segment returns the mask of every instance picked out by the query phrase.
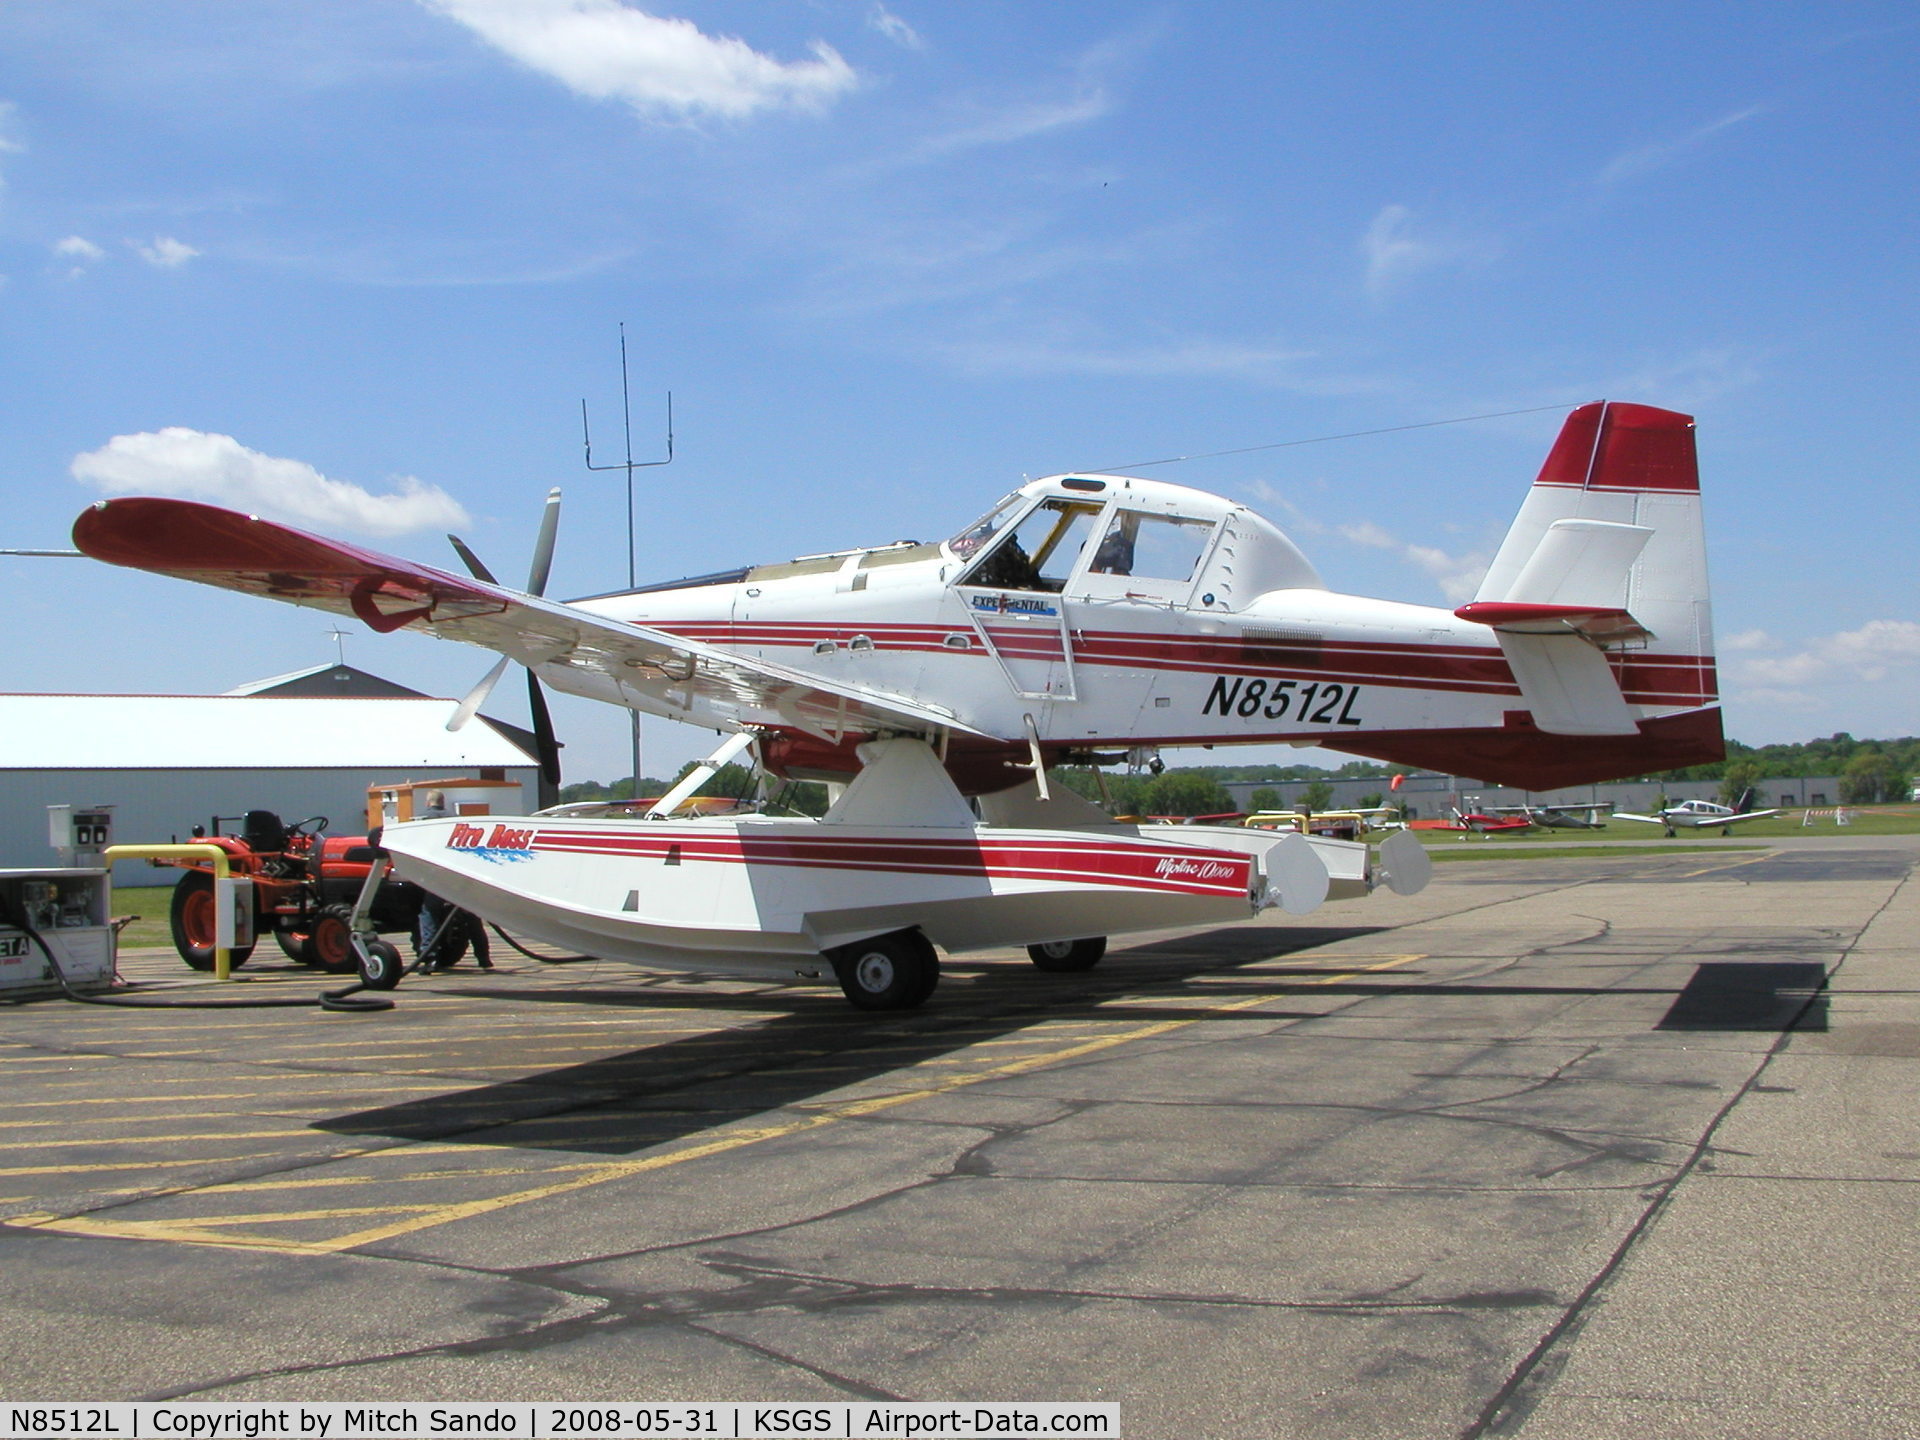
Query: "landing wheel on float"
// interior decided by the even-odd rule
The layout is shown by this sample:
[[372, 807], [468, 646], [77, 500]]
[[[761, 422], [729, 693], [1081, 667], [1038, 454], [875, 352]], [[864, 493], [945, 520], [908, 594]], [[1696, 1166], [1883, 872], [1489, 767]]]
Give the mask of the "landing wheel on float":
[[1104, 957], [1108, 941], [1104, 936], [1066, 941], [1055, 941], [1026, 946], [1027, 952], [1033, 964], [1042, 971], [1057, 973], [1079, 972], [1091, 969]]
[[[216, 910], [214, 877], [206, 872], [189, 870], [176, 883], [170, 903], [170, 926], [176, 949], [186, 963], [196, 971], [210, 972], [215, 968]], [[231, 967], [238, 968], [251, 956], [254, 946], [230, 946], [229, 959]]]
[[364, 943], [364, 953], [358, 957], [358, 967], [362, 985], [367, 989], [390, 990], [396, 987], [405, 971], [406, 966], [397, 947], [384, 939], [368, 938]]
[[899, 931], [838, 949], [829, 956], [847, 999], [858, 1008], [869, 1010], [895, 1010], [915, 1008], [930, 996], [938, 984], [939, 960], [932, 944], [916, 930]]

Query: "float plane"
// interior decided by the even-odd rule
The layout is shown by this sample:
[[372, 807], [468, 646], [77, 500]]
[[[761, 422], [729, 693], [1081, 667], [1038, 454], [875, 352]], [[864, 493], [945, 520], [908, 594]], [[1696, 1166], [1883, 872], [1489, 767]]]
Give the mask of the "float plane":
[[[1425, 883], [1425, 852], [1404, 832], [1380, 846], [1230, 827], [1122, 825], [1047, 779], [1055, 765], [1150, 761], [1161, 747], [1289, 741], [1538, 791], [1708, 762], [1722, 754], [1692, 419], [1640, 404], [1598, 402], [1572, 411], [1473, 601], [1451, 610], [1334, 592], [1283, 531], [1239, 502], [1164, 482], [1112, 474], [1065, 474], [1024, 484], [945, 540], [836, 551], [558, 603], [544, 597], [557, 491], [525, 590], [504, 586], [457, 540], [467, 576], [192, 501], [134, 497], [98, 501], [76, 520], [74, 543], [95, 559], [356, 617], [378, 633], [409, 629], [498, 651], [504, 659], [459, 709], [470, 715], [509, 659], [563, 691], [731, 733], [767, 773], [843, 786], [823, 820], [647, 818], [439, 819], [390, 827], [382, 839], [399, 873], [483, 916], [592, 953], [673, 967], [837, 978], [853, 1003], [879, 1009], [920, 1003], [938, 978], [935, 950], [1024, 943], [1043, 968], [1091, 965], [1109, 933], [1205, 921], [1276, 904], [1300, 914], [1325, 898]], [[547, 784], [558, 781], [555, 749], [536, 683], [534, 716]]]

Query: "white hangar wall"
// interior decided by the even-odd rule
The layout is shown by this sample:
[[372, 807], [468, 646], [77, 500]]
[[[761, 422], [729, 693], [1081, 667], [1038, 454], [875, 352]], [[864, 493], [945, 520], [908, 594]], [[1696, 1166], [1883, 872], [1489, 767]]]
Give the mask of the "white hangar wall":
[[[475, 774], [472, 767], [415, 767], [402, 773], [389, 766], [381, 769], [119, 770], [0, 771], [0, 868], [38, 868], [56, 864], [45, 808], [53, 804], [112, 805], [115, 843], [163, 843], [173, 839], [188, 841], [193, 825], [209, 826], [213, 815], [224, 817], [223, 832], [238, 833], [238, 818], [250, 809], [272, 810], [288, 823], [319, 814], [330, 818], [330, 834], [363, 834], [367, 787], [404, 780], [454, 779]], [[170, 885], [180, 871], [123, 860], [114, 866], [115, 887]], [[520, 792], [505, 791], [501, 809], [524, 812], [533, 807], [533, 769], [506, 769], [505, 778], [521, 783]]]
[[[367, 786], [498, 773], [522, 788], [500, 804], [524, 811], [535, 804], [537, 770], [527, 753], [488, 725], [477, 721], [451, 733], [445, 727], [458, 705], [449, 699], [0, 695], [0, 867], [37, 869], [54, 863], [45, 807], [56, 804], [114, 805], [114, 837], [119, 844], [186, 840], [193, 825], [255, 809], [273, 810], [289, 822], [324, 813], [337, 834], [363, 833]], [[171, 884], [179, 872], [124, 861], [115, 867], [115, 885]]]

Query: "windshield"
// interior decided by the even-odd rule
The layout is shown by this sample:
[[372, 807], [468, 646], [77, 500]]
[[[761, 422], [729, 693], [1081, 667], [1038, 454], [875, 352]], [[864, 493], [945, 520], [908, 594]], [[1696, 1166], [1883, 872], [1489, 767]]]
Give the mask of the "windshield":
[[948, 543], [948, 547], [955, 556], [962, 559], [970, 557], [995, 536], [1010, 517], [1015, 506], [1023, 497], [1017, 490], [1003, 498], [989, 512], [954, 536]]
[[1019, 526], [996, 541], [990, 552], [973, 567], [961, 583], [985, 587], [1060, 592], [1075, 566], [1101, 508], [1099, 503], [1050, 498], [1029, 512]]

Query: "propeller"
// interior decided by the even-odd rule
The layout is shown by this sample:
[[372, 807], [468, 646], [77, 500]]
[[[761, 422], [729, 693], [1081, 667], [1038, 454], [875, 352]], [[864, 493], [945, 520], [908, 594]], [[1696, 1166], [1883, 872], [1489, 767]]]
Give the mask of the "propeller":
[[[561, 777], [559, 748], [544, 690], [532, 669], [527, 670], [529, 706], [539, 768], [539, 809], [557, 804]], [[557, 487], [549, 491], [538, 532], [525, 593], [537, 597], [543, 596], [550, 575], [557, 534], [561, 493]], [[485, 702], [510, 663], [504, 655], [462, 699], [445, 728], [456, 732], [469, 722]], [[474, 577], [488, 584], [499, 585], [499, 581], [465, 542], [455, 535], [448, 535], [450, 543]]]

